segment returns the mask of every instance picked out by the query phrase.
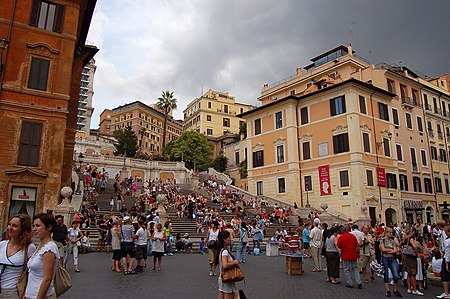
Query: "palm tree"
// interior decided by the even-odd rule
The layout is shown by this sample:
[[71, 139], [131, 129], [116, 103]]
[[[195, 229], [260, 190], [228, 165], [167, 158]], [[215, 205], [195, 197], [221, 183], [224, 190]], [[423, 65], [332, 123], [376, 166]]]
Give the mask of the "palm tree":
[[164, 113], [163, 137], [162, 144], [161, 152], [162, 152], [164, 148], [166, 143], [167, 123], [168, 116], [171, 110], [176, 109], [177, 107], [177, 101], [178, 100], [173, 97], [174, 92], [166, 91], [162, 91], [162, 94], [160, 98], [158, 98], [157, 107], [163, 111]]

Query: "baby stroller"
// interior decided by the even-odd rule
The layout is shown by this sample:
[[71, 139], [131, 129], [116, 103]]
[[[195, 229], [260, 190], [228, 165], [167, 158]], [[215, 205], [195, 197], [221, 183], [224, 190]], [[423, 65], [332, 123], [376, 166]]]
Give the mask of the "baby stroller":
[[374, 259], [369, 265], [372, 271], [373, 270], [378, 277], [384, 277], [384, 269], [383, 265], [379, 263], [375, 260]]

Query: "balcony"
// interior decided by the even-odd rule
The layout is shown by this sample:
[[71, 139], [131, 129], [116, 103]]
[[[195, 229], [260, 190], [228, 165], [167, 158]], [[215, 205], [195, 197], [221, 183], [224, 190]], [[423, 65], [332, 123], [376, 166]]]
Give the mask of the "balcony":
[[412, 162], [412, 170], [414, 171], [418, 171], [418, 164], [414, 162]]
[[432, 111], [431, 104], [430, 106], [427, 102], [425, 105], [425, 109], [429, 111]]
[[434, 137], [434, 133], [433, 130], [428, 130], [428, 134], [430, 137]]
[[402, 105], [406, 107], [415, 108], [413, 107], [418, 107], [419, 105], [416, 99], [413, 99], [407, 96], [402, 96]]
[[434, 107], [434, 113], [437, 114], [441, 115], [442, 113], [441, 114], [441, 109], [437, 107]]
[[438, 131], [437, 134], [439, 139], [443, 139], [443, 133]]

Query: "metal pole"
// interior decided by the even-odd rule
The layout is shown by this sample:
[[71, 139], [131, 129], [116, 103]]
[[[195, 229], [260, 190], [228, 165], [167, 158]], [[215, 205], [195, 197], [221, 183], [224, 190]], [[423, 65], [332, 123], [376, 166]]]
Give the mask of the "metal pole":
[[306, 208], [310, 208], [309, 199], [309, 193], [307, 188], [306, 192], [307, 200], [305, 208], [306, 206]]

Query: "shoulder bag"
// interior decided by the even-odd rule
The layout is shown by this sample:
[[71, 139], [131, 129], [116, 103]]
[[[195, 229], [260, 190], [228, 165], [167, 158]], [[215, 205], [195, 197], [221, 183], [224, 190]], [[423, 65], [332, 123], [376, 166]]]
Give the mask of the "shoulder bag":
[[[239, 265], [236, 265], [232, 267], [225, 270], [222, 265], [222, 282], [227, 283], [236, 282], [244, 280], [245, 277], [244, 274], [240, 268]], [[235, 259], [233, 255], [229, 253], [233, 260]], [[221, 257], [223, 250], [222, 250], [219, 256]]]
[[417, 255], [412, 245], [408, 244], [404, 245], [403, 244], [402, 250], [402, 254], [407, 255], [405, 256], [410, 256], [417, 257]]
[[55, 292], [57, 297], [59, 297], [69, 290], [72, 286], [72, 280], [67, 270], [60, 266], [59, 260], [58, 262], [54, 278], [54, 286]]
[[28, 252], [28, 248], [29, 244], [25, 246], [24, 257], [24, 259], [22, 271], [18, 279], [17, 284], [17, 289], [19, 297], [19, 298], [23, 298], [25, 291], [27, 283], [28, 271], [27, 272]]

